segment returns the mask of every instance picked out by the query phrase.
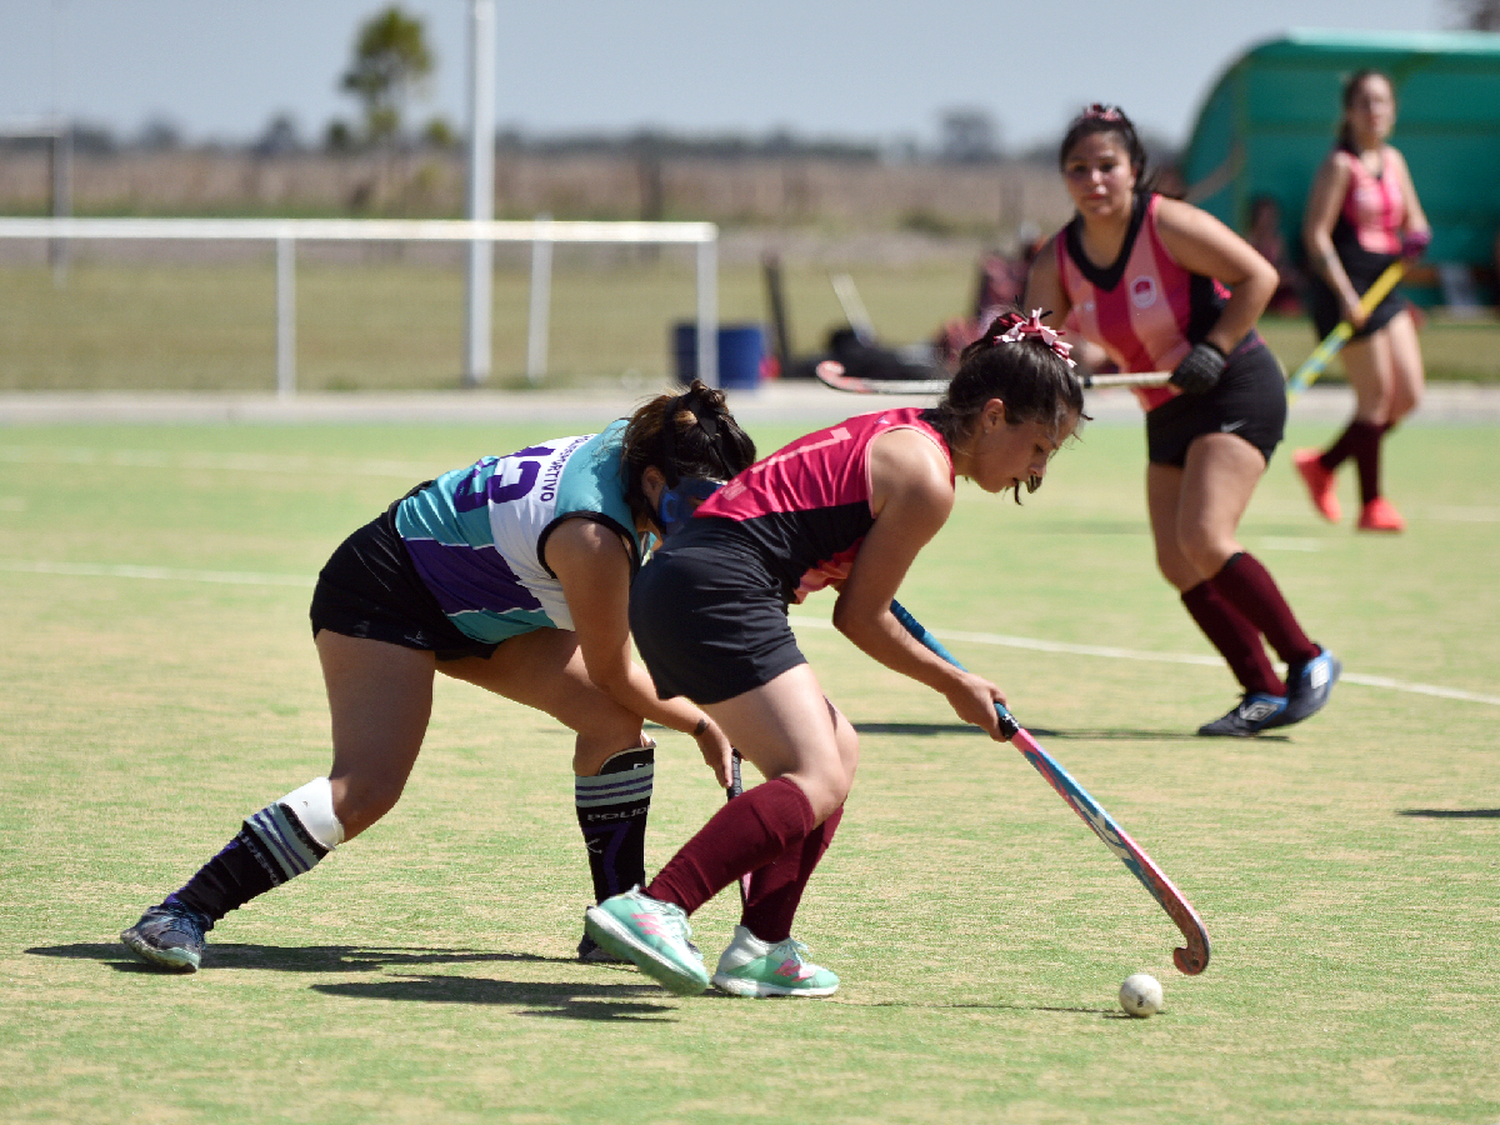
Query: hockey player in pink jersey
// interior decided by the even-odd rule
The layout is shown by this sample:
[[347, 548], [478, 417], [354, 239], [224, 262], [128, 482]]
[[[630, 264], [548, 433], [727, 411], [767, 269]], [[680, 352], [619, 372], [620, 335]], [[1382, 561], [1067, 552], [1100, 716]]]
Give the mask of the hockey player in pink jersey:
[[[1254, 328], [1279, 280], [1275, 268], [1233, 231], [1201, 209], [1154, 192], [1144, 150], [1130, 121], [1118, 107], [1093, 105], [1073, 121], [1059, 149], [1059, 165], [1077, 213], [1036, 260], [1028, 280], [1026, 306], [1048, 309], [1051, 324], [1067, 322], [1125, 372], [1173, 371], [1170, 384], [1137, 391], [1146, 412], [1148, 458], [1147, 501], [1158, 566], [1202, 631], [1220, 652], [1243, 688], [1242, 700], [1225, 715], [1198, 728], [1203, 736], [1247, 736], [1302, 721], [1323, 708], [1342, 667], [1336, 656], [1307, 637], [1267, 569], [1237, 541], [1237, 527], [1283, 433], [1287, 409], [1282, 370]], [[1273, 668], [1266, 645], [1288, 666], [1285, 680]]]

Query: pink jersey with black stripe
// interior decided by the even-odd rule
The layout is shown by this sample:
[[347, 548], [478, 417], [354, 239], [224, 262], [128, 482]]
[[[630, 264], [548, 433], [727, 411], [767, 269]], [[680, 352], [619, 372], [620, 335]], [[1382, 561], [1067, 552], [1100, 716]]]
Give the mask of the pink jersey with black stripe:
[[[1340, 215], [1342, 222], [1357, 240], [1359, 246], [1371, 254], [1398, 255], [1402, 252], [1402, 232], [1406, 219], [1404, 199], [1397, 176], [1372, 173], [1358, 155], [1342, 147], [1335, 155], [1348, 171], [1349, 183]], [[1334, 237], [1336, 247], [1340, 239]]]
[[808, 594], [846, 579], [863, 539], [876, 518], [871, 508], [870, 444], [877, 436], [899, 429], [913, 429], [927, 436], [943, 454], [952, 477], [952, 459], [946, 443], [933, 427], [920, 419], [921, 408], [901, 408], [858, 416], [800, 438], [736, 476], [698, 508], [694, 518], [719, 517], [739, 522], [775, 576], [779, 577], [790, 601], [801, 602]]
[[[1123, 373], [1172, 371], [1191, 348], [1195, 327], [1210, 328], [1229, 293], [1217, 280], [1190, 273], [1172, 257], [1160, 239], [1155, 220], [1160, 197], [1152, 193], [1137, 210], [1118, 260], [1106, 269], [1095, 268], [1083, 255], [1077, 243], [1077, 219], [1054, 240], [1061, 282], [1071, 306], [1069, 327], [1103, 348]], [[1133, 388], [1148, 411], [1179, 393], [1175, 387]]]

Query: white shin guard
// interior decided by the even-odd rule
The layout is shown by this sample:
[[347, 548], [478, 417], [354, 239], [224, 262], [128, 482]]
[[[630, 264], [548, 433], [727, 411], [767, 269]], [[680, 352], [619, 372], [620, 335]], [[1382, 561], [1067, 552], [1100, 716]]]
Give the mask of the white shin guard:
[[312, 837], [329, 850], [333, 850], [344, 841], [344, 829], [334, 812], [330, 780], [321, 776], [274, 802], [289, 809]]

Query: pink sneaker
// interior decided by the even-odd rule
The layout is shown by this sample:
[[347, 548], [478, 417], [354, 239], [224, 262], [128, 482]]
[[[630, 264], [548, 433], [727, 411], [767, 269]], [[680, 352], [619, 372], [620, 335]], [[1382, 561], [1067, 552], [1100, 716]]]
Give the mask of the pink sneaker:
[[1398, 511], [1383, 496], [1376, 496], [1362, 510], [1358, 523], [1359, 530], [1394, 532], [1402, 532], [1405, 527], [1405, 521]]
[[1319, 451], [1314, 449], [1305, 449], [1294, 452], [1293, 461], [1295, 466], [1308, 488], [1314, 507], [1330, 522], [1337, 523], [1341, 518], [1341, 508], [1336, 495], [1333, 473], [1322, 466]]

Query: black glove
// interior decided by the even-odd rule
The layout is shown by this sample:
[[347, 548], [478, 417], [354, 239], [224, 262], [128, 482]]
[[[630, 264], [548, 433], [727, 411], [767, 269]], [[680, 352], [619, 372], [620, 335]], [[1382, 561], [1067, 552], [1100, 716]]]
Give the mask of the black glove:
[[1195, 345], [1186, 357], [1178, 364], [1169, 381], [1186, 393], [1200, 395], [1211, 391], [1217, 384], [1227, 364], [1226, 356], [1219, 348], [1210, 342], [1205, 341]]

